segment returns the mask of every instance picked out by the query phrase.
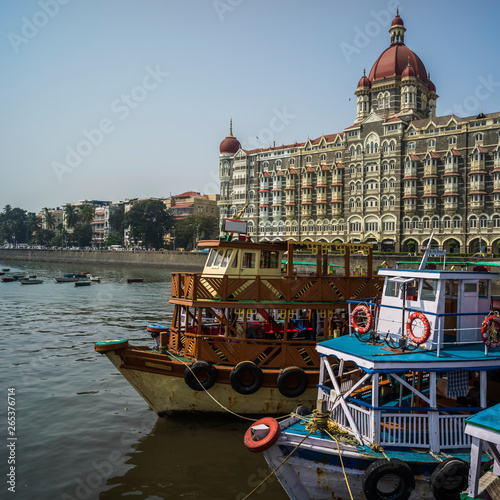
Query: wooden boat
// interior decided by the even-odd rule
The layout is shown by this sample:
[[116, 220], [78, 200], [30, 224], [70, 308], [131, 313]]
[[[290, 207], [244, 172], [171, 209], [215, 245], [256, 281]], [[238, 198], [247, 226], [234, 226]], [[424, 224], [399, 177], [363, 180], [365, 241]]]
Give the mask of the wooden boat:
[[127, 282], [130, 283], [139, 283], [144, 281], [144, 278], [127, 278]]
[[58, 278], [55, 278], [55, 281], [58, 283], [77, 282], [79, 279], [75, 277], [74, 277], [62, 277]]
[[[226, 407], [239, 414], [287, 413], [299, 404], [314, 402], [320, 358], [315, 349], [317, 341], [338, 335], [347, 325], [345, 314], [348, 299], [375, 297], [381, 294], [381, 280], [373, 276], [371, 246], [289, 243], [258, 244], [246, 241], [217, 241], [200, 242], [199, 247], [211, 249], [202, 273], [172, 273], [171, 303], [175, 305], [170, 332], [160, 332], [158, 349], [130, 346], [118, 349], [111, 344], [105, 354], [156, 413], [191, 411], [196, 412], [224, 412]], [[298, 250], [317, 252], [313, 267], [302, 274], [294, 265], [293, 254]], [[369, 250], [366, 270], [356, 274], [350, 267], [350, 253], [361, 248]], [[328, 250], [344, 252], [344, 274], [329, 274]], [[286, 252], [286, 266], [280, 266]], [[204, 391], [209, 391], [213, 399]]]
[[2, 282], [13, 282], [17, 280], [13, 277], [9, 276], [7, 277], [5, 276], [1, 278]]
[[[494, 381], [493, 370], [500, 370], [500, 315], [491, 311], [491, 282], [498, 279], [498, 273], [425, 269], [429, 254], [440, 254], [427, 249], [419, 269], [380, 269], [379, 274], [386, 278], [381, 302], [351, 301], [350, 335], [323, 341], [316, 346], [321, 362], [316, 412], [302, 409], [280, 424], [270, 418], [251, 426], [244, 437], [249, 450], [262, 452], [272, 470], [283, 464], [275, 473], [291, 499], [302, 499], [343, 498], [391, 499], [457, 498], [467, 484], [471, 439], [464, 432], [468, 417], [500, 400], [500, 384]], [[478, 460], [483, 462], [489, 458], [485, 454]]]
[[91, 285], [91, 281], [83, 280], [79, 280], [74, 283], [76, 287], [90, 286]]
[[9, 272], [10, 270], [10, 268], [2, 268], [2, 271], [5, 272]]
[[[466, 419], [465, 433], [470, 436], [471, 442], [470, 470], [468, 490], [467, 489], [468, 496], [462, 495], [462, 500], [473, 500], [476, 498], [500, 498], [500, 404], [480, 412]], [[488, 463], [486, 467], [481, 463], [482, 451], [485, 447], [493, 455], [492, 463]], [[493, 471], [488, 470], [493, 466]]]
[[169, 327], [167, 326], [162, 325], [158, 324], [150, 324], [148, 325], [147, 326], [147, 331], [153, 333], [169, 332]]
[[39, 279], [20, 279], [21, 284], [26, 285], [30, 285], [39, 284], [43, 283], [43, 280]]

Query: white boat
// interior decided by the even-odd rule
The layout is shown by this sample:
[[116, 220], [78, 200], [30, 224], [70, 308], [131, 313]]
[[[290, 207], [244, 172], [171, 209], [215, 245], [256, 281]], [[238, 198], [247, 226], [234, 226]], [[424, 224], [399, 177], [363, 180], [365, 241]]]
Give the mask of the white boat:
[[100, 282], [100, 278], [99, 276], [87, 275], [87, 279], [94, 282]]
[[[498, 279], [498, 274], [485, 271], [458, 271], [426, 269], [426, 259], [432, 254], [444, 257], [442, 252], [432, 252], [428, 247], [419, 269], [380, 269], [378, 275], [386, 277], [381, 303], [358, 303], [351, 300], [351, 327], [348, 335], [318, 343], [317, 349], [321, 357], [318, 408], [313, 415], [303, 416], [297, 414], [278, 425], [271, 419], [251, 425], [245, 436], [245, 443], [251, 451], [261, 451], [291, 499], [388, 499], [457, 498], [467, 485], [471, 437], [464, 432], [467, 418], [500, 400], [500, 383], [494, 381], [494, 370], [500, 369], [500, 317], [491, 311], [491, 282]], [[484, 462], [491, 458], [484, 454], [478, 460]]]

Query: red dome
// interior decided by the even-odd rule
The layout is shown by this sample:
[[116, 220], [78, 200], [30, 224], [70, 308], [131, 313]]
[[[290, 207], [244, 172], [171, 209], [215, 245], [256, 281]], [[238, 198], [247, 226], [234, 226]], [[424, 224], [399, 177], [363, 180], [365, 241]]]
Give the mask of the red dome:
[[400, 26], [404, 26], [404, 23], [401, 17], [400, 18], [398, 14], [393, 20], [391, 24], [391, 26], [396, 26], [396, 25]]
[[237, 152], [241, 147], [240, 143], [236, 138], [232, 136], [227, 136], [220, 144], [220, 154], [229, 153], [233, 154]]
[[369, 79], [372, 83], [377, 80], [385, 78], [391, 78], [395, 76], [401, 76], [408, 64], [409, 59], [413, 70], [418, 78], [426, 84], [428, 81], [426, 69], [420, 58], [405, 45], [401, 42], [397, 42], [391, 44], [379, 57], [372, 67], [369, 75]]
[[401, 78], [414, 77], [415, 77], [415, 71], [411, 65], [407, 65], [407, 66], [404, 70], [401, 76], [403, 77]]
[[371, 84], [370, 81], [366, 75], [362, 75], [364, 76], [359, 80], [357, 87], [358, 89], [364, 87], [369, 88]]
[[433, 82], [429, 80], [428, 83], [428, 87], [429, 91], [434, 92], [436, 92], [436, 88]]

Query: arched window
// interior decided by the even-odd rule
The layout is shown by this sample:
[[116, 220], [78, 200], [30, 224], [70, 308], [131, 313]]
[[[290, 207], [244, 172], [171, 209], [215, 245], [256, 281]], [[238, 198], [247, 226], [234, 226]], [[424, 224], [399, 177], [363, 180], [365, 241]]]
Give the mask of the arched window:
[[390, 151], [393, 152], [395, 151], [395, 141], [391, 141], [390, 144]]
[[436, 146], [436, 142], [435, 139], [430, 139], [428, 142], [428, 147], [434, 147]]
[[292, 165], [296, 164], [295, 163], [295, 159], [294, 158], [290, 158], [289, 160], [289, 164]]
[[310, 163], [312, 161], [312, 157], [311, 156], [307, 156], [306, 159], [306, 163]]
[[475, 138], [475, 141], [483, 141], [483, 134], [481, 133], [477, 133], [474, 138]]
[[320, 161], [326, 161], [326, 154], [322, 154], [320, 158]]

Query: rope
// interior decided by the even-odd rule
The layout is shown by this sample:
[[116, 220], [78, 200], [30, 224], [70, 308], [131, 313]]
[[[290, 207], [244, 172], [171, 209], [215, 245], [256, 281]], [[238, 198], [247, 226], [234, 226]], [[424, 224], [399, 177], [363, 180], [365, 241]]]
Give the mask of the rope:
[[347, 476], [345, 470], [344, 466], [341, 452], [339, 443], [336, 437], [330, 433], [326, 428], [325, 432], [336, 442], [339, 454], [339, 456], [344, 476], [349, 493], [351, 500], [353, 500], [352, 492], [351, 491]]
[[299, 447], [305, 440], [310, 435], [315, 431], [310, 431], [297, 445], [290, 453], [287, 457], [284, 458], [280, 464], [253, 489], [248, 495], [243, 498], [243, 500], [247, 500], [254, 493], [277, 471], [291, 456]]
[[235, 416], [248, 421], [256, 422], [257, 420], [253, 418], [246, 417], [242, 415], [236, 413], [226, 407], [210, 394], [210, 393], [203, 385], [189, 365], [180, 358], [169, 352], [168, 355], [174, 358], [184, 364], [190, 371], [196, 380], [211, 399], [222, 408], [229, 413]]

